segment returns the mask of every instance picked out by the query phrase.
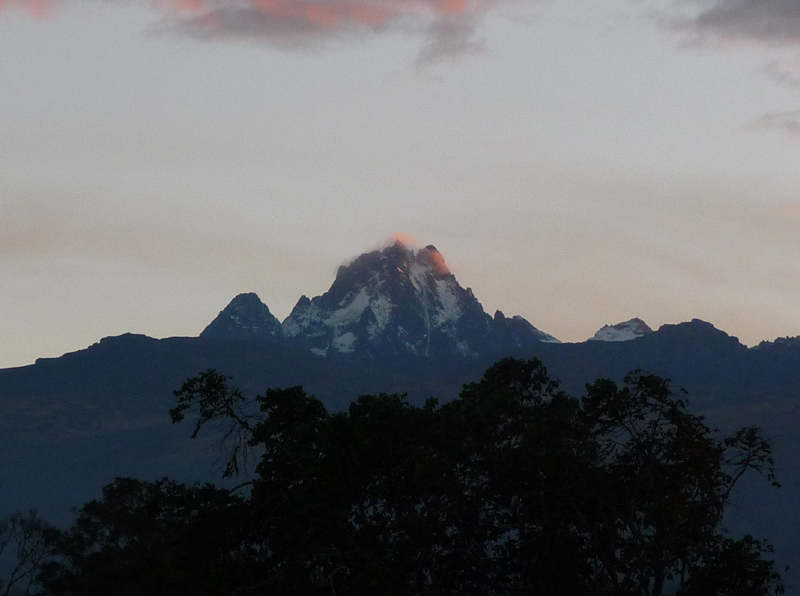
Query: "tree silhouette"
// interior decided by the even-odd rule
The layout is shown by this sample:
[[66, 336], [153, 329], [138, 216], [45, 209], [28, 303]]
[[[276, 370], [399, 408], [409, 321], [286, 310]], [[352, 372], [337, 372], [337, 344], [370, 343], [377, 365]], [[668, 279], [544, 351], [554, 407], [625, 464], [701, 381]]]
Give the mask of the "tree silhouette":
[[17, 593], [27, 594], [36, 589], [37, 583], [37, 575], [43, 563], [48, 559], [49, 553], [47, 542], [54, 529], [39, 517], [36, 510], [30, 510], [26, 514], [16, 513], [0, 522], [0, 562], [3, 566], [5, 580], [0, 579], [0, 596], [8, 596]]
[[460, 398], [441, 406], [433, 399], [416, 408], [401, 395], [362, 396], [345, 412], [331, 413], [299, 387], [269, 391], [255, 399], [259, 412], [247, 414], [247, 400], [213, 370], [183, 384], [171, 414], [174, 422], [196, 415], [193, 437], [212, 424], [228, 443], [228, 474], [237, 474], [247, 453], [258, 455], [254, 479], [234, 490], [121, 480], [106, 489], [103, 500], [85, 505], [73, 527], [52, 543], [64, 560], [52, 562], [42, 575], [43, 585], [54, 594], [220, 594], [485, 595], [548, 594], [759, 596], [783, 591], [767, 543], [748, 536], [738, 539], [724, 535], [720, 525], [734, 487], [745, 472], [758, 473], [775, 484], [770, 446], [755, 429], [743, 429], [727, 439], [717, 439], [701, 417], [692, 414], [667, 380], [635, 370], [621, 387], [607, 379], [594, 382], [581, 400], [564, 395], [539, 361], [506, 359], [491, 367], [480, 381], [465, 386]]

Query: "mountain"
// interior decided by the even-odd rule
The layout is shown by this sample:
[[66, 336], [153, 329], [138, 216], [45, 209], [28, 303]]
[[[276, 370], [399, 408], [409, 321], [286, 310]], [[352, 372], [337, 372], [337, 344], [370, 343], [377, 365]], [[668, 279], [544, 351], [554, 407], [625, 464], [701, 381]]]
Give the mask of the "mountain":
[[[619, 382], [628, 371], [639, 368], [673, 379], [674, 385], [687, 389], [691, 409], [707, 416], [708, 425], [726, 432], [741, 426], [760, 426], [772, 443], [783, 489], [775, 493], [757, 478], [743, 485], [728, 525], [734, 534], [740, 528], [772, 539], [780, 563], [800, 559], [800, 422], [800, 338], [783, 338], [751, 348], [706, 321], [694, 320], [653, 330], [637, 319], [604, 328], [591, 341], [561, 344], [519, 316], [488, 315], [471, 290], [461, 286], [433, 245], [416, 250], [399, 243], [364, 254], [340, 268], [330, 289], [319, 297], [301, 299], [281, 324], [255, 294], [239, 294], [197, 337], [156, 339], [130, 334], [104, 339], [85, 349], [56, 358], [39, 359], [34, 365], [0, 370], [0, 519], [14, 511], [38, 506], [42, 516], [62, 524], [72, 519], [68, 509], [100, 495], [100, 488], [119, 474], [151, 479], [167, 475], [182, 481], [221, 481], [213, 473], [216, 456], [211, 435], [192, 442], [190, 425], [171, 426], [167, 409], [174, 406], [173, 392], [187, 378], [212, 367], [233, 378], [230, 383], [251, 397], [269, 388], [302, 385], [333, 411], [343, 411], [361, 394], [408, 392], [408, 400], [419, 405], [432, 396], [444, 402], [456, 398], [464, 383], [478, 380], [485, 369], [501, 357], [539, 358], [570, 395], [582, 396], [586, 384], [602, 376]], [[800, 596], [800, 581], [787, 585], [787, 593]]]
[[487, 354], [503, 354], [516, 349], [532, 348], [537, 342], [556, 344], [562, 343], [552, 336], [539, 330], [518, 314], [510, 318], [506, 317], [503, 312], [498, 310], [494, 314], [492, 327], [487, 346]]
[[231, 377], [231, 383], [248, 396], [262, 395], [267, 388], [302, 385], [334, 411], [346, 410], [351, 400], [362, 394], [407, 392], [415, 404], [432, 396], [453, 399], [465, 380], [476, 380], [478, 372], [463, 366], [444, 367], [422, 360], [397, 369], [349, 360], [321, 358], [306, 350], [281, 344], [182, 337], [157, 339], [141, 335], [127, 334], [106, 338], [84, 349], [55, 358], [38, 359], [34, 365], [0, 370], [0, 520], [14, 511], [38, 508], [42, 516], [62, 525], [71, 519], [70, 508], [98, 496], [100, 488], [120, 475], [152, 480], [166, 475], [185, 482], [220, 480], [214, 432], [192, 441], [190, 425], [171, 425], [168, 409], [175, 406], [174, 392], [188, 378], [213, 367]]
[[[38, 507], [42, 516], [63, 524], [71, 520], [69, 509], [99, 495], [100, 488], [119, 474], [151, 479], [167, 475], [182, 481], [221, 481], [213, 472], [217, 458], [211, 433], [197, 441], [190, 441], [191, 425], [170, 425], [168, 411], [174, 404], [173, 392], [187, 378], [211, 367], [222, 371], [247, 397], [262, 393], [268, 388], [302, 385], [334, 411], [346, 410], [350, 401], [363, 394], [408, 392], [410, 402], [421, 405], [430, 396], [445, 402], [457, 396], [463, 384], [477, 380], [498, 354], [486, 354], [475, 357], [412, 357], [368, 361], [318, 356], [302, 345], [221, 339], [211, 337], [155, 339], [131, 334], [104, 339], [85, 349], [56, 358], [40, 359], [34, 365], [0, 370], [0, 474], [0, 518], [16, 510]], [[742, 487], [729, 527], [745, 529], [773, 540], [780, 562], [800, 558], [800, 518], [795, 511], [800, 495], [800, 342], [780, 341], [749, 349], [734, 338], [705, 321], [695, 320], [665, 327], [629, 341], [562, 344], [540, 341], [509, 347], [503, 355], [540, 358], [569, 394], [582, 396], [585, 383], [604, 376], [619, 382], [625, 373], [638, 367], [673, 379], [676, 386], [688, 389], [691, 408], [706, 415], [709, 424], [726, 432], [744, 425], [760, 425], [773, 444], [783, 489], [775, 493], [757, 478]], [[498, 315], [491, 328], [511, 344], [514, 330], [525, 338], [530, 332], [523, 320]]]
[[636, 318], [612, 326], [606, 325], [596, 332], [588, 341], [605, 341], [609, 342], [628, 341], [652, 332], [652, 330], [643, 320]]
[[476, 354], [479, 342], [488, 335], [491, 323], [471, 291], [463, 289], [449, 270], [439, 252], [432, 245], [414, 252], [399, 241], [383, 250], [362, 255], [348, 265], [340, 267], [331, 288], [325, 293], [312, 299], [302, 297], [282, 326], [286, 337], [320, 355], [359, 354], [369, 353], [372, 357], [408, 355], [429, 357], [454, 353], [463, 356]]
[[[281, 326], [283, 339], [290, 345], [303, 347], [320, 356], [379, 360], [387, 358], [423, 357], [427, 358], [462, 357], [474, 358], [491, 353], [499, 353], [511, 347], [527, 347], [536, 342], [556, 342], [553, 337], [540, 331], [520, 316], [508, 319], [499, 311], [494, 318], [486, 313], [470, 288], [463, 288], [449, 269], [442, 255], [432, 244], [417, 251], [398, 241], [383, 249], [363, 254], [338, 270], [335, 280], [327, 292], [313, 298], [302, 296]], [[214, 337], [221, 339], [239, 339], [249, 328], [250, 321], [243, 317], [241, 322], [230, 325]], [[225, 320], [230, 323], [234, 320], [229, 316]]]
[[269, 309], [259, 298], [255, 293], [244, 293], [236, 296], [201, 333], [200, 337], [212, 339], [237, 340], [252, 341], [262, 343], [275, 343], [282, 340], [281, 324], [277, 318], [273, 316]]

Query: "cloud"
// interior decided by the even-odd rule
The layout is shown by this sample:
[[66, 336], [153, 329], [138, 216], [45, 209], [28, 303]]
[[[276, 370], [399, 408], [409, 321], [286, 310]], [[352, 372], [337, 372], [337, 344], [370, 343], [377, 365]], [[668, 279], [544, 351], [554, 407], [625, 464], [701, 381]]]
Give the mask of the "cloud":
[[[480, 20], [487, 11], [501, 3], [516, 0], [107, 0], [105, 4], [140, 3], [153, 9], [160, 17], [154, 28], [157, 33], [177, 33], [204, 40], [250, 41], [289, 50], [316, 47], [338, 40], [363, 38], [386, 32], [397, 32], [421, 38], [424, 43], [417, 64], [428, 64], [481, 52], [484, 46], [475, 34]], [[37, 18], [47, 18], [53, 11], [53, 0], [0, 0], [0, 9], [12, 6], [20, 7]], [[64, 0], [68, 3], [87, 2], [91, 0]]]
[[428, 26], [429, 40], [427, 44], [422, 50], [418, 57], [417, 63], [421, 65], [433, 63], [448, 59], [460, 58], [466, 55], [481, 53], [485, 50], [485, 42], [476, 39], [475, 32], [476, 26], [475, 19], [470, 15], [453, 15], [440, 17]]
[[244, 40], [267, 44], [285, 49], [294, 49], [320, 46], [334, 40], [368, 37], [383, 32], [399, 32], [421, 37], [424, 44], [417, 61], [420, 66], [461, 57], [480, 52], [484, 44], [475, 38], [478, 20], [490, 6], [489, 0], [191, 0], [195, 5], [189, 10], [171, 10], [166, 17], [162, 27], [201, 39]]
[[695, 35], [699, 40], [723, 43], [754, 43], [773, 46], [780, 45], [800, 45], [800, 2], [796, 0], [715, 0], [705, 1], [695, 0], [688, 5], [692, 8], [693, 14], [673, 20], [673, 26], [680, 30]]
[[748, 128], [756, 129], [777, 130], [785, 132], [791, 139], [800, 141], [800, 110], [796, 110], [785, 112], [774, 112], [768, 113], [762, 116], [749, 125]]
[[[754, 46], [766, 49], [780, 49], [784, 54], [787, 48], [792, 55], [800, 44], [800, 0], [671, 0], [671, 7], [683, 10], [682, 16], [677, 17], [673, 15], [665, 20], [670, 28], [688, 36], [693, 41], [722, 48], [744, 45]], [[741, 128], [753, 130], [770, 130], [783, 132], [794, 140], [800, 140], [800, 110], [768, 112]], [[767, 63], [764, 67], [764, 73], [778, 84], [800, 88], [800, 58], [784, 55]]]
[[778, 83], [795, 87], [800, 87], [800, 58], [784, 59], [770, 61], [765, 67], [765, 73]]
[[55, 0], [0, 0], [0, 10], [9, 7], [14, 7], [19, 8], [35, 19], [42, 20], [49, 18], [53, 15], [55, 7]]
[[227, 0], [213, 3], [204, 2], [191, 11], [176, 11], [166, 17], [165, 27], [199, 38], [210, 39], [241, 39], [258, 41], [285, 47], [308, 46], [346, 35], [362, 35], [372, 33], [384, 27], [401, 16], [401, 9], [389, 3], [384, 5], [354, 0], [246, 0], [238, 2]]
[[116, 269], [162, 270], [174, 275], [197, 280], [250, 279], [261, 270], [310, 270], [318, 267], [317, 262], [311, 262], [293, 251], [259, 237], [232, 234], [224, 228], [210, 232], [201, 226], [187, 221], [171, 222], [159, 218], [112, 211], [96, 203], [77, 207], [59, 206], [57, 201], [32, 200], [0, 204], [0, 271], [5, 267], [35, 268], [33, 264], [66, 259], [79, 259], [104, 264]]
[[424, 246], [421, 240], [409, 234], [401, 232], [396, 232], [388, 239], [378, 246], [378, 249], [382, 249], [399, 242], [407, 247], [417, 250], [421, 249]]

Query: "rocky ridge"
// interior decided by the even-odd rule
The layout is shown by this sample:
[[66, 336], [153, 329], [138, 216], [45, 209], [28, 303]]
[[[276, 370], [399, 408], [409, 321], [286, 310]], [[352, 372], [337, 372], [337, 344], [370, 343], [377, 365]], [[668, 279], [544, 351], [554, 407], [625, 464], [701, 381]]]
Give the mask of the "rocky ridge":
[[416, 251], [397, 240], [385, 248], [363, 254], [338, 270], [335, 280], [327, 292], [313, 298], [301, 297], [290, 314], [278, 327], [268, 308], [253, 294], [238, 295], [203, 332], [200, 336], [236, 340], [244, 339], [269, 343], [280, 341], [303, 347], [320, 356], [376, 358], [405, 356], [431, 358], [448, 356], [473, 357], [504, 350], [529, 347], [532, 343], [559, 341], [518, 316], [508, 318], [498, 310], [493, 317], [487, 314], [471, 290], [460, 285], [437, 249], [432, 244]]
[[280, 322], [270, 311], [255, 293], [244, 293], [236, 296], [201, 333], [200, 337], [216, 339], [255, 341], [263, 343], [274, 343], [283, 339]]

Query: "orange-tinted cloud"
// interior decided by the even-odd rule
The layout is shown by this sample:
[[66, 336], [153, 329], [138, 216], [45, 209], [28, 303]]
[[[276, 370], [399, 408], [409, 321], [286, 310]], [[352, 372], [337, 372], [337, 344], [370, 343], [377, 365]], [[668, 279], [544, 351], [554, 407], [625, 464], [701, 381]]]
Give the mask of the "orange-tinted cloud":
[[399, 243], [407, 247], [412, 249], [421, 247], [422, 245], [421, 241], [411, 235], [401, 232], [393, 233], [388, 241], [384, 243], [383, 247], [392, 245], [396, 243]]
[[424, 247], [420, 252], [420, 254], [424, 255], [430, 263], [436, 273], [442, 275], [450, 274], [451, 270], [446, 263], [443, 256], [432, 246]]
[[[290, 49], [322, 44], [335, 38], [372, 35], [379, 32], [397, 31], [422, 37], [424, 44], [419, 63], [434, 62], [480, 51], [483, 45], [474, 38], [479, 17], [499, 3], [516, 0], [127, 0], [144, 3], [163, 16], [157, 28], [202, 39], [247, 40]], [[8, 6], [18, 6], [36, 18], [46, 18], [52, 14], [55, 0], [0, 0], [0, 10]], [[62, 0], [68, 3], [86, 0]]]
[[18, 8], [22, 10], [32, 17], [37, 20], [45, 20], [53, 15], [55, 8], [55, 0], [0, 0], [0, 10], [7, 8]]
[[403, 233], [394, 233], [386, 242], [376, 248], [376, 250], [382, 250], [387, 247], [394, 245], [399, 244], [416, 254], [431, 265], [436, 273], [441, 274], [450, 274], [451, 270], [448, 266], [443, 257], [436, 248], [431, 245], [423, 246], [421, 241], [415, 237], [411, 235]]
[[205, 8], [205, 3], [201, 0], [173, 0], [170, 6], [179, 12], [188, 13], [199, 14], [203, 12]]

